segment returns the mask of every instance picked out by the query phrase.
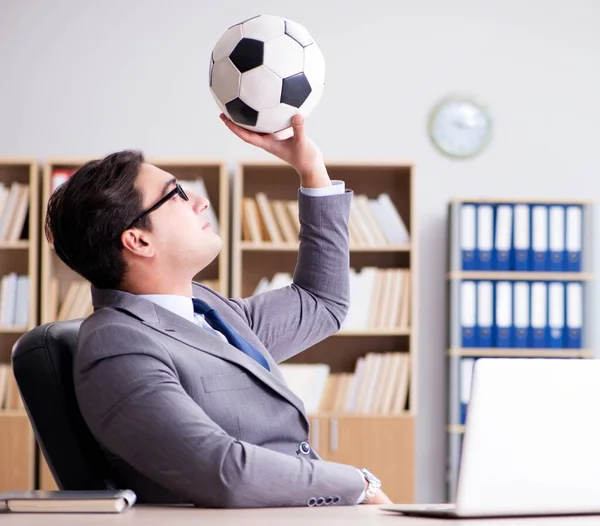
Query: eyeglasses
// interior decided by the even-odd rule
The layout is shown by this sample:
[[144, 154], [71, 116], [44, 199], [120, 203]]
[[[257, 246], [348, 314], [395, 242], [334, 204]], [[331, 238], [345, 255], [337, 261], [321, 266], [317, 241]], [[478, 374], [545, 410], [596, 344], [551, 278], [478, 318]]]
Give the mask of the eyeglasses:
[[187, 201], [189, 198], [179, 183], [176, 183], [176, 187], [164, 196], [151, 207], [145, 211], [141, 214], [126, 227], [125, 230], [129, 229], [137, 222], [149, 214], [157, 209], [165, 203], [175, 195], [177, 194], [183, 199]]

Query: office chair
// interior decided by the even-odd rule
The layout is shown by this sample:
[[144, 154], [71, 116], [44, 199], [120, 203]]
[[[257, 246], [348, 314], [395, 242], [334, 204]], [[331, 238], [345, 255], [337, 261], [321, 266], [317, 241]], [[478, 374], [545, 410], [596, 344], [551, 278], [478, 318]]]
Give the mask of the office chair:
[[105, 456], [86, 425], [78, 407], [73, 386], [72, 370], [73, 356], [82, 319], [47, 323], [34, 328], [19, 338], [12, 349], [12, 362], [14, 374], [35, 436], [58, 487], [62, 490], [98, 490], [115, 488]]

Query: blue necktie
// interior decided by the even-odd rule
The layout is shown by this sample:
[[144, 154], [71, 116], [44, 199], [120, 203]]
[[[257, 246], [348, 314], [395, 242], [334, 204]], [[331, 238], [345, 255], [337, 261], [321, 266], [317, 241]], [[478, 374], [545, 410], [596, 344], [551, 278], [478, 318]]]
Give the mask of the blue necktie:
[[259, 352], [246, 340], [239, 335], [215, 310], [202, 300], [192, 298], [195, 313], [204, 315], [206, 321], [210, 324], [212, 328], [222, 333], [226, 338], [230, 344], [234, 346], [256, 361], [268, 370], [270, 370], [268, 363], [263, 355]]

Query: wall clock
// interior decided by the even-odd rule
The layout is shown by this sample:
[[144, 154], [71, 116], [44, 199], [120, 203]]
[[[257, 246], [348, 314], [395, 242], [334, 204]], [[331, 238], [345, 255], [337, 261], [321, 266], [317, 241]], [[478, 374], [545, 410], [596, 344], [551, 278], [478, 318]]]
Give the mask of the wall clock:
[[433, 109], [429, 118], [428, 129], [430, 138], [435, 147], [443, 154], [451, 158], [462, 159], [472, 158], [482, 152], [489, 143], [491, 136], [492, 122], [489, 114], [485, 107], [470, 98], [461, 96], [452, 96], [442, 100]]

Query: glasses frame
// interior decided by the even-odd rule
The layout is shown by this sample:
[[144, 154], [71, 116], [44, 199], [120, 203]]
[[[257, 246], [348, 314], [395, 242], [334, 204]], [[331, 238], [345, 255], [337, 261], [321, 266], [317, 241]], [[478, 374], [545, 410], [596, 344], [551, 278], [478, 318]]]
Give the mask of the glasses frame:
[[164, 196], [158, 200], [155, 204], [143, 212], [124, 229], [127, 230], [133, 227], [133, 225], [151, 213], [159, 208], [170, 199], [177, 194], [183, 199], [188, 202], [189, 198], [179, 183], [176, 183], [175, 187]]

